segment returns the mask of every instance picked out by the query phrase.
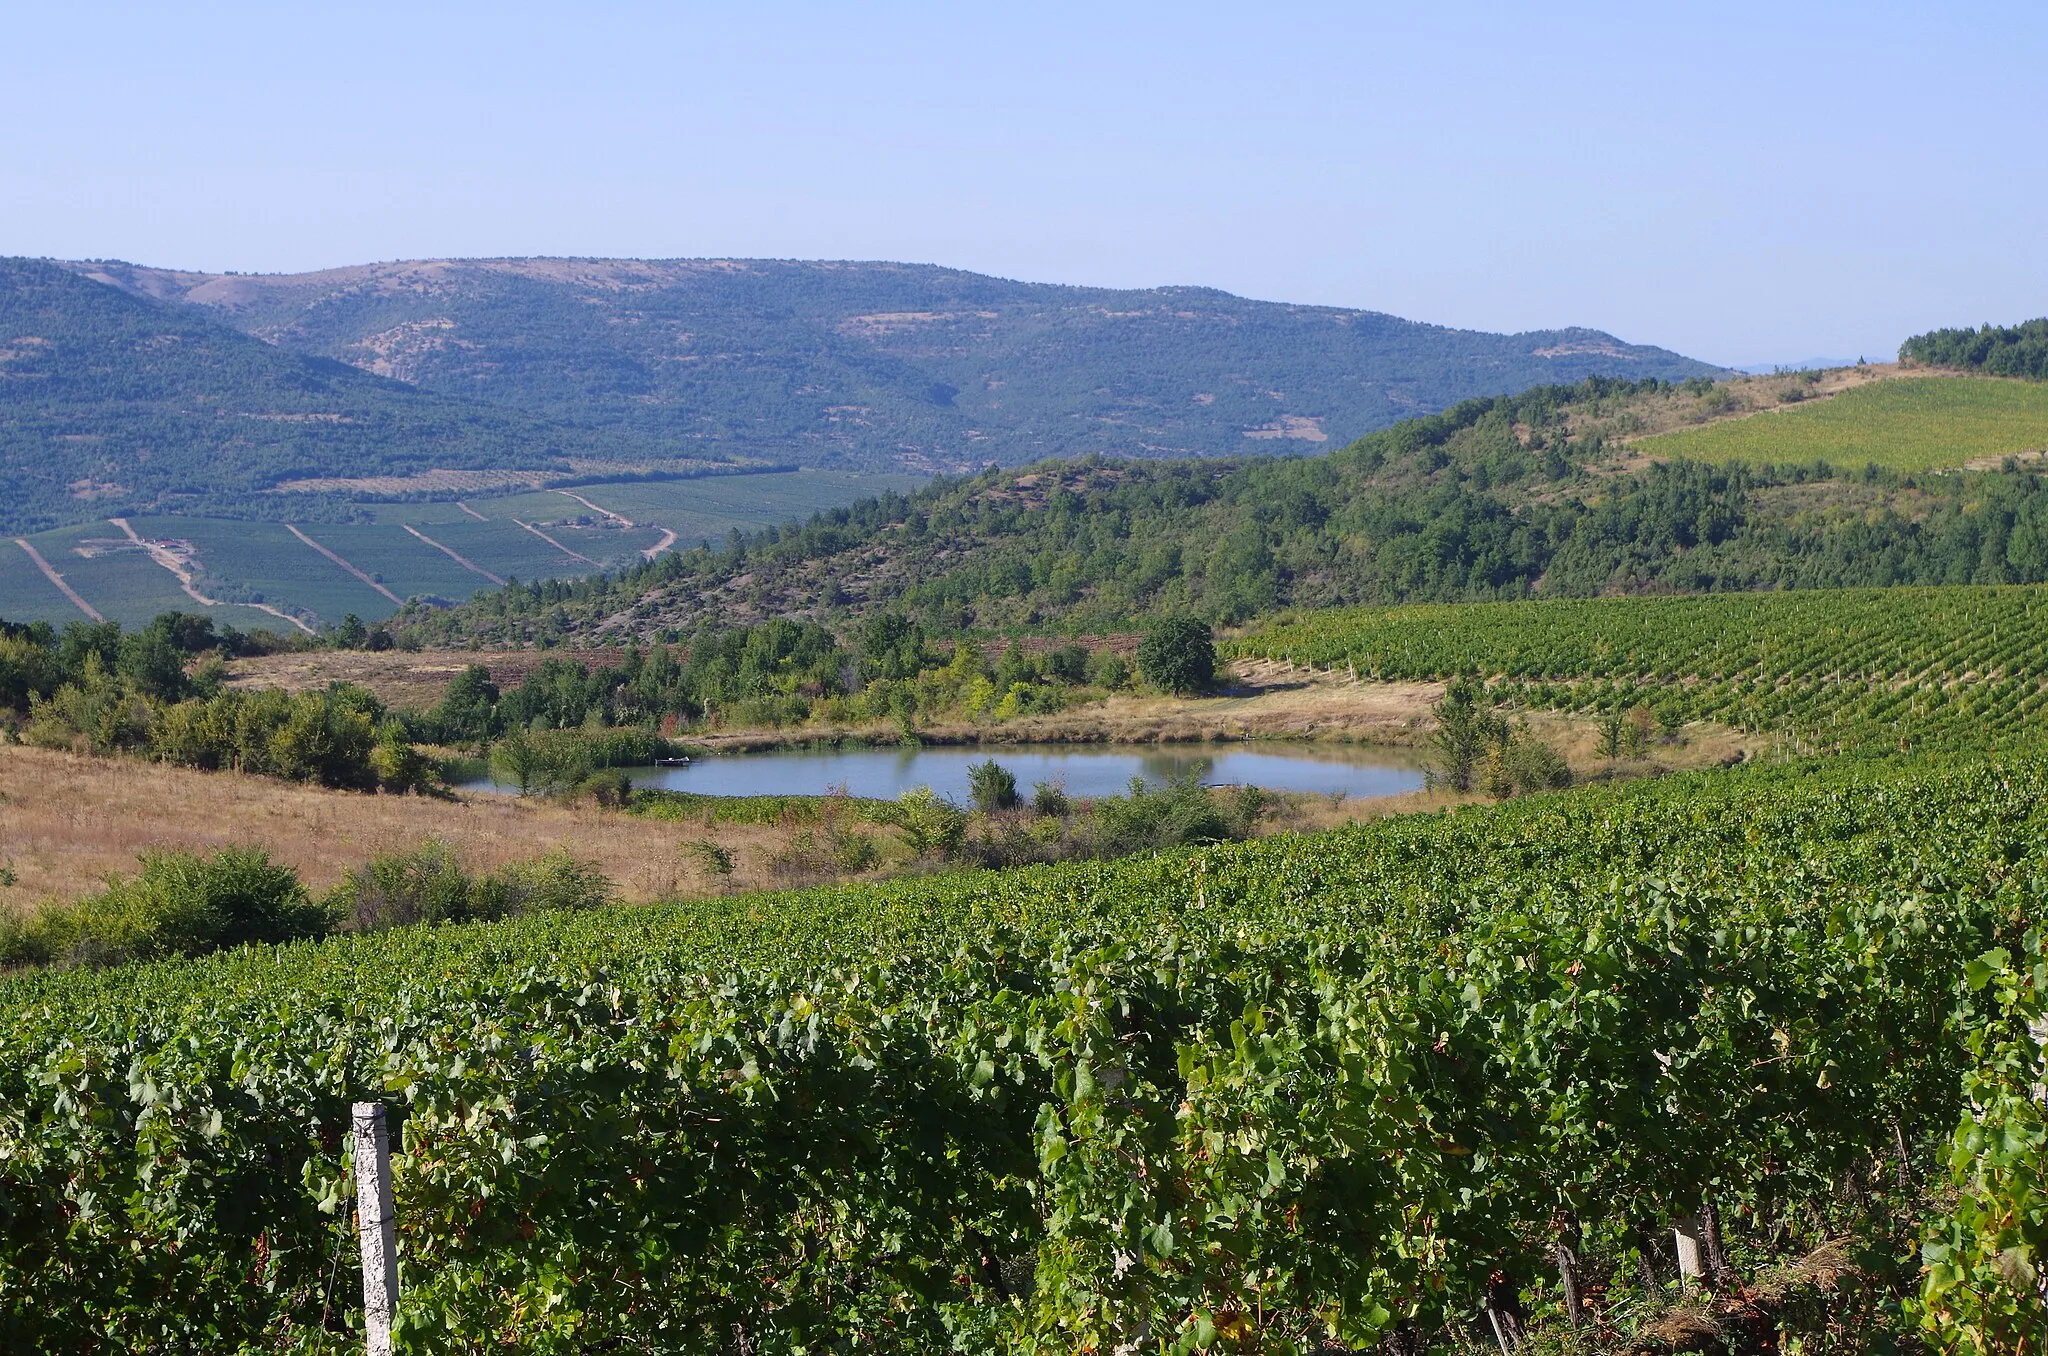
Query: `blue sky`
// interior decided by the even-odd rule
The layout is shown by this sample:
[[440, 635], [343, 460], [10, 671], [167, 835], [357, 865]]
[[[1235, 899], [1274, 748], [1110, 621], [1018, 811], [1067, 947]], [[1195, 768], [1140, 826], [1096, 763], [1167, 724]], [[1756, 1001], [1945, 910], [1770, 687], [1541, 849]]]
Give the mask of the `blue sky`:
[[1193, 282], [1274, 299], [1368, 307], [1445, 324], [1505, 330], [1584, 324], [1731, 364], [1889, 354], [1910, 331], [2048, 314], [2048, 6], [2034, 4], [1150, 4], [298, 5], [8, 5], [0, 45], [9, 130], [0, 141], [0, 251], [264, 272], [402, 257], [525, 254], [878, 258], [930, 261], [1032, 280], [1130, 286]]

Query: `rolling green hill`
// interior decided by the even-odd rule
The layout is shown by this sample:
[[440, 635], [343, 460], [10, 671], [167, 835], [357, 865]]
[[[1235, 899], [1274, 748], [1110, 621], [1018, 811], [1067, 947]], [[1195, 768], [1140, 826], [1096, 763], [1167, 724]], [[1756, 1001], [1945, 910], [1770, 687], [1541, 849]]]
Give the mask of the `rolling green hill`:
[[1130, 291], [1028, 284], [924, 265], [753, 260], [498, 259], [378, 264], [285, 276], [205, 275], [111, 263], [70, 265], [88, 276], [152, 297], [188, 302], [275, 344], [549, 420], [573, 422], [703, 454], [731, 453], [851, 469], [961, 470], [1092, 453], [1137, 457], [1303, 452], [1341, 446], [1365, 432], [1469, 398], [1597, 374], [1680, 379], [1716, 368], [1584, 328], [1503, 335], [1448, 329], [1363, 311], [1251, 301], [1202, 287]]
[[[512, 639], [643, 635], [774, 616], [910, 612], [937, 628], [1108, 630], [1159, 612], [1191, 612], [1228, 624], [1291, 607], [1912, 584], [2012, 583], [2048, 581], [2048, 483], [2028, 468], [1915, 476], [1864, 467], [1848, 470], [1786, 456], [1765, 465], [1647, 461], [1619, 432], [1679, 417], [1728, 388], [1594, 382], [1474, 402], [1372, 434], [1325, 458], [1162, 463], [1086, 461], [989, 472], [828, 512], [806, 524], [765, 531], [732, 548], [675, 555], [612, 577], [484, 594], [451, 614], [407, 613], [423, 637]], [[1756, 416], [1707, 427], [1784, 426], [1780, 416]]]

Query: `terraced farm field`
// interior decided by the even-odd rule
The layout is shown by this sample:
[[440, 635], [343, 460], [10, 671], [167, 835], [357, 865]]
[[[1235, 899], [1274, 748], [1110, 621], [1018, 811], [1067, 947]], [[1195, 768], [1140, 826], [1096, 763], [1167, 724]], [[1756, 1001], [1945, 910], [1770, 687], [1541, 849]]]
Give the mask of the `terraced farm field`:
[[2048, 450], [2048, 384], [1990, 378], [1941, 376], [1876, 381], [1835, 396], [1640, 439], [1633, 446], [1652, 457], [1720, 462], [1803, 464], [1821, 460], [1839, 468], [1856, 469], [1868, 464], [1904, 472], [1957, 467], [1987, 458]]

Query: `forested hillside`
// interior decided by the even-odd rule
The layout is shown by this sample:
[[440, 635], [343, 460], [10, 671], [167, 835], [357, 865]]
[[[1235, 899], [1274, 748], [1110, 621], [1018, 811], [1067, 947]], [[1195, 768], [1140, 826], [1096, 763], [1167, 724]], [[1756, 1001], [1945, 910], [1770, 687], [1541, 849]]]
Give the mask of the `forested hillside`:
[[1642, 462], [1603, 431], [1639, 425], [1646, 409], [1685, 399], [1708, 403], [1721, 389], [1594, 381], [1472, 402], [1371, 435], [1326, 458], [1158, 464], [1096, 461], [987, 473], [877, 500], [664, 559], [613, 578], [513, 587], [446, 614], [411, 608], [399, 621], [425, 637], [509, 639], [638, 635], [772, 615], [906, 611], [938, 626], [1105, 628], [1158, 612], [1191, 611], [1228, 624], [1283, 608], [1365, 603], [1906, 584], [2035, 582], [2048, 579], [2048, 481], [2020, 466], [1979, 474], [1908, 475], [1870, 467]]
[[1094, 453], [1141, 457], [1300, 452], [1340, 446], [1365, 432], [1466, 399], [1597, 374], [1680, 379], [1716, 370], [1678, 355], [1581, 328], [1503, 335], [1448, 329], [1366, 311], [1260, 302], [1195, 287], [1134, 291], [1027, 284], [926, 265], [789, 261], [501, 259], [380, 264], [285, 276], [207, 275], [108, 263], [71, 265], [86, 274], [145, 295], [189, 302], [281, 346], [549, 419], [607, 428], [689, 454], [734, 453], [860, 470], [959, 470]]
[[404, 475], [433, 468], [567, 467], [567, 457], [617, 457], [628, 445], [615, 433], [550, 424], [523, 413], [417, 388], [330, 359], [293, 352], [258, 341], [200, 309], [130, 295], [47, 262], [0, 258], [0, 532], [17, 533], [117, 514], [169, 509], [230, 510], [271, 485], [294, 477]]
[[2048, 317], [2012, 326], [1985, 325], [1979, 329], [1943, 329], [1912, 337], [1901, 348], [1901, 358], [1933, 366], [1976, 368], [1993, 375], [2048, 380]]

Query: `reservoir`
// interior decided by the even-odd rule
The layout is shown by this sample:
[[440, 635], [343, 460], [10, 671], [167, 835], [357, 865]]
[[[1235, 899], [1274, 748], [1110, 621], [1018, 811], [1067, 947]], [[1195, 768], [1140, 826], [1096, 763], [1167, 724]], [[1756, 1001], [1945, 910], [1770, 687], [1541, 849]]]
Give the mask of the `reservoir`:
[[[637, 767], [624, 769], [634, 786], [728, 796], [828, 794], [837, 791], [864, 798], [893, 799], [920, 785], [964, 805], [968, 800], [969, 766], [992, 758], [1015, 776], [1020, 793], [1028, 800], [1036, 783], [1058, 784], [1069, 797], [1089, 798], [1125, 792], [1134, 777], [1154, 785], [1194, 775], [1209, 785], [1253, 785], [1271, 790], [1357, 797], [1392, 796], [1422, 788], [1424, 777], [1418, 758], [1407, 749], [1270, 743], [1222, 745], [1013, 745], [771, 751], [702, 756], [685, 767]], [[481, 779], [461, 789], [511, 791], [513, 787]]]

